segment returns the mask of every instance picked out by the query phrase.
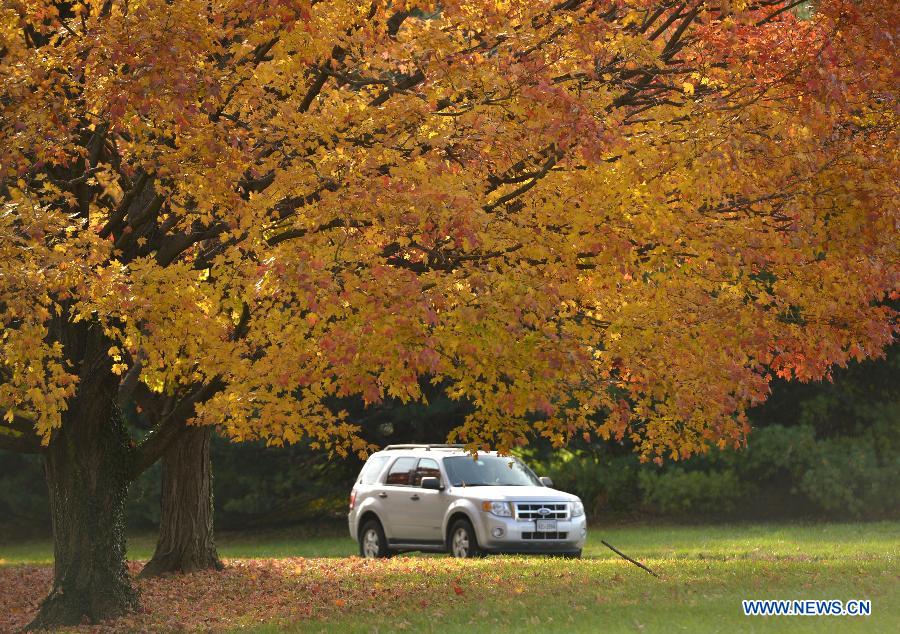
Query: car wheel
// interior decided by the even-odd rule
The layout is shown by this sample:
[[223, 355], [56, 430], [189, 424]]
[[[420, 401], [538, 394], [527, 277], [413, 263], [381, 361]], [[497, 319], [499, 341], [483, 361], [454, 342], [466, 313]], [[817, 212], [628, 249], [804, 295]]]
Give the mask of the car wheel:
[[456, 558], [467, 558], [480, 557], [483, 553], [478, 544], [476, 535], [474, 529], [469, 521], [461, 519], [453, 523], [449, 534], [448, 545], [448, 549], [451, 555]]
[[390, 557], [392, 553], [389, 550], [382, 526], [377, 520], [371, 519], [364, 523], [359, 533], [360, 556], [364, 558], [370, 559]]

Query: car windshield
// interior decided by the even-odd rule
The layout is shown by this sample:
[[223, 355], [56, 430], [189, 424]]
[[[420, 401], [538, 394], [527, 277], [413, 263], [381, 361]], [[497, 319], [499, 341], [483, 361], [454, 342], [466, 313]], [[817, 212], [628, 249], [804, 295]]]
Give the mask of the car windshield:
[[476, 458], [469, 456], [447, 457], [444, 463], [449, 480], [452, 486], [542, 486], [541, 482], [530, 469], [516, 458], [485, 455], [480, 455]]

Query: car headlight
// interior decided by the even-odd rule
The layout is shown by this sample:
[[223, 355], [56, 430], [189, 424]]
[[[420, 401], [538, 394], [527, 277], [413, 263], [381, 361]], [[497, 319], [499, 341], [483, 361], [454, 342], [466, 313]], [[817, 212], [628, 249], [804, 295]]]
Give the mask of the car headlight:
[[582, 501], [577, 501], [572, 503], [571, 514], [572, 517], [579, 517], [584, 515], [584, 507]]
[[500, 517], [512, 517], [512, 511], [510, 505], [506, 502], [496, 502], [484, 501], [482, 505], [483, 512], [487, 512]]

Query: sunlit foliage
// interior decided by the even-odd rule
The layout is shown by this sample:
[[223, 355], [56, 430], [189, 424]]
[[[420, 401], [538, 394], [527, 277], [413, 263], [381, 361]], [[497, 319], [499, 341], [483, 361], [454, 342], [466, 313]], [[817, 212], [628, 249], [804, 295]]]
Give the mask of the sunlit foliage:
[[876, 354], [893, 339], [895, 316], [882, 302], [897, 286], [895, 2], [824, 0], [802, 21], [782, 1], [453, 0], [436, 3], [278, 0], [139, 0], [84, 3], [7, 0], [0, 14], [0, 409], [19, 434], [32, 426], [46, 443], [79, 386], [66, 335], [79, 328], [101, 329], [108, 341], [109, 371], [161, 395], [197, 394], [196, 422], [220, 425], [234, 439], [266, 438], [273, 443], [309, 438], [325, 447], [366, 451], [353, 425], [325, 405], [331, 396], [419, 398], [422, 376], [447, 384], [451, 395], [475, 405], [456, 437], [509, 449], [535, 431], [561, 443], [576, 433], [635, 438], [644, 456], [687, 456], [712, 443], [740, 443], [748, 430], [741, 410], [765, 399], [772, 374], [803, 379], [825, 378], [832, 364]]

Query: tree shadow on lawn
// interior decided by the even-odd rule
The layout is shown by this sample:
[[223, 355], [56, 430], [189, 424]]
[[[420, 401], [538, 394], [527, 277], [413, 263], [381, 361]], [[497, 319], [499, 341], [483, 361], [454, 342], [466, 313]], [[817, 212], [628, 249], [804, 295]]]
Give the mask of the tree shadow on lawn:
[[[135, 579], [141, 598], [141, 610], [137, 613], [98, 625], [84, 625], [72, 628], [72, 632], [104, 632], [224, 630], [255, 625], [274, 624], [289, 626], [303, 621], [328, 619], [346, 612], [374, 608], [392, 610], [428, 607], [435, 597], [458, 601], [485, 597], [501, 591], [505, 581], [485, 561], [461, 561], [443, 557], [401, 557], [371, 561], [357, 557], [329, 558], [236, 559], [227, 561], [223, 572], [203, 572], [150, 579]], [[16, 631], [29, 623], [52, 580], [52, 567], [48, 565], [0, 565], [0, 632]], [[139, 572], [142, 562], [129, 562], [133, 577]], [[524, 592], [523, 581], [506, 580], [506, 586], [518, 582]]]
[[[296, 629], [352, 621], [363, 627], [376, 621], [389, 624], [394, 616], [427, 624], [468, 617], [486, 608], [504, 618], [515, 619], [523, 610], [540, 615], [597, 610], [614, 615], [617, 610], [658, 611], [679, 615], [700, 597], [708, 609], [738, 611], [739, 598], [774, 591], [792, 597], [842, 587], [857, 588], [861, 593], [841, 597], [874, 596], [891, 589], [879, 588], [889, 563], [778, 561], [646, 560], [664, 578], [657, 580], [623, 560], [602, 558], [578, 560], [538, 557], [496, 557], [464, 561], [443, 557], [398, 557], [386, 560], [366, 560], [356, 557], [332, 558], [231, 559], [223, 572], [206, 572], [135, 581], [142, 597], [140, 612], [95, 626], [84, 625], [70, 630], [75, 632], [220, 631], [261, 627]], [[52, 567], [46, 565], [0, 566], [0, 631], [14, 631], [29, 623], [51, 582]], [[129, 564], [133, 576], [141, 569], [138, 561]]]

